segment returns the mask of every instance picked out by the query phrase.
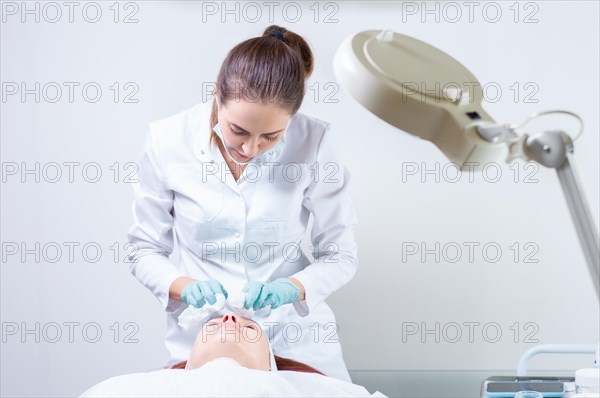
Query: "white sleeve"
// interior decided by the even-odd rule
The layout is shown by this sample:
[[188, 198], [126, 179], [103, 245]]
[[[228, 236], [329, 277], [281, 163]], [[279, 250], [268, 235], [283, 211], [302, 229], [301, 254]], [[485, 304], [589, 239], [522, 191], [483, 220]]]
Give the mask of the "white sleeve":
[[169, 259], [174, 244], [173, 233], [173, 217], [172, 213], [173, 203], [173, 191], [166, 189], [161, 172], [159, 153], [153, 136], [151, 127], [146, 137], [144, 148], [138, 158], [138, 181], [133, 183], [134, 199], [132, 206], [132, 210], [134, 222], [128, 231], [128, 241], [133, 244], [133, 253], [129, 256], [130, 272], [147, 288], [154, 294], [161, 303], [165, 311], [170, 312], [176, 311], [182, 303], [178, 300], [169, 299], [169, 288], [173, 281], [185, 275], [178, 270]]
[[317, 165], [311, 165], [312, 174], [316, 170], [318, 174], [313, 174], [312, 183], [304, 195], [303, 206], [313, 214], [313, 223], [311, 234], [314, 262], [291, 276], [301, 282], [305, 289], [305, 300], [297, 301], [293, 304], [299, 316], [306, 316], [313, 308], [346, 283], [354, 276], [358, 265], [357, 248], [354, 235], [354, 231], [357, 220], [355, 210], [351, 200], [350, 187], [350, 175], [347, 169], [339, 162], [335, 153], [335, 141], [328, 126], [321, 139], [317, 152]]

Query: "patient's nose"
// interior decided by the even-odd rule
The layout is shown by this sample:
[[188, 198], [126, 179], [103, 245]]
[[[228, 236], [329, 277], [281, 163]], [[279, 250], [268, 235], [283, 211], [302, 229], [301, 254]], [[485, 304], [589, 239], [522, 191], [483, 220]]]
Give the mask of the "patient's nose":
[[239, 321], [233, 313], [228, 313], [230, 314], [225, 314], [222, 319], [222, 323], [233, 322], [231, 323], [236, 323]]

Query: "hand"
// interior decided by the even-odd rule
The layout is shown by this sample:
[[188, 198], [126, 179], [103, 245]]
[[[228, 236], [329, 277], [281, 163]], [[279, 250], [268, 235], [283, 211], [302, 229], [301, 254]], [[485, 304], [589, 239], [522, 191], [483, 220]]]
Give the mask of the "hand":
[[207, 302], [212, 305], [216, 303], [216, 294], [222, 293], [227, 299], [228, 294], [221, 284], [221, 283], [216, 280], [210, 280], [206, 281], [196, 281], [184, 287], [181, 293], [181, 300], [185, 303], [200, 309]]
[[247, 293], [244, 304], [244, 308], [248, 309], [252, 309], [256, 311], [269, 305], [274, 309], [285, 304], [291, 304], [297, 300], [301, 293], [299, 288], [287, 278], [280, 278], [272, 282], [266, 283], [255, 281], [249, 281], [242, 290]]

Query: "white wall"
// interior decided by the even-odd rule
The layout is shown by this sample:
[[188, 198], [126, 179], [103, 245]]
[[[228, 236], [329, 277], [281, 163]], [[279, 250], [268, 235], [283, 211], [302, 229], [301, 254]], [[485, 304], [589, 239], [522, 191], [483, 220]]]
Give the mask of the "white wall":
[[[38, 24], [30, 14], [21, 22], [21, 2], [4, 2], [1, 45], [3, 95], [12, 83], [57, 83], [63, 87], [63, 98], [54, 104], [46, 99], [55, 96], [51, 84], [38, 104], [30, 94], [23, 103], [17, 95], [3, 99], [1, 113], [1, 151], [3, 167], [45, 165], [48, 179], [53, 178], [52, 161], [62, 165], [62, 178], [56, 183], [33, 181], [34, 175], [5, 175], [1, 198], [3, 256], [8, 241], [30, 247], [55, 242], [64, 249], [58, 263], [15, 255], [3, 258], [1, 268], [1, 394], [12, 396], [77, 395], [93, 384], [111, 376], [160, 368], [168, 358], [163, 343], [165, 316], [155, 298], [127, 272], [127, 264], [113, 259], [115, 242], [123, 259], [132, 195], [124, 163], [134, 161], [150, 121], [173, 114], [203, 100], [203, 85], [212, 82], [227, 51], [240, 41], [260, 34], [272, 21], [304, 35], [314, 48], [317, 66], [301, 111], [334, 124], [340, 157], [352, 174], [353, 194], [359, 222], [357, 233], [360, 268], [355, 278], [328, 300], [338, 317], [341, 340], [349, 369], [513, 370], [521, 353], [534, 345], [526, 336], [541, 343], [595, 343], [598, 338], [598, 305], [560, 186], [553, 170], [502, 166], [499, 181], [487, 182], [481, 174], [465, 175], [455, 184], [446, 160], [432, 145], [390, 127], [360, 107], [342, 89], [336, 92], [331, 60], [339, 42], [352, 33], [368, 29], [392, 29], [435, 45], [465, 64], [489, 90], [484, 109], [500, 123], [517, 123], [533, 112], [563, 108], [578, 112], [586, 122], [584, 135], [576, 142], [576, 164], [597, 226], [599, 217], [598, 10], [597, 2], [521, 2], [516, 23], [513, 2], [477, 3], [471, 23], [465, 2], [452, 3], [463, 13], [458, 22], [452, 22], [457, 8], [443, 8], [443, 3], [427, 2], [428, 9], [438, 7], [440, 19], [423, 13], [423, 3], [333, 2], [319, 5], [317, 18], [312, 3], [303, 3], [301, 17], [296, 23], [293, 7], [282, 14], [285, 3], [277, 4], [271, 21], [267, 4], [258, 1], [259, 17], [242, 3], [227, 3], [239, 13], [221, 15], [221, 3], [159, 2], [120, 3], [120, 20], [133, 11], [138, 23], [114, 23], [112, 3], [99, 3], [103, 14], [98, 23], [87, 23], [81, 12], [86, 5], [88, 18], [94, 18], [93, 4], [79, 2], [70, 24], [67, 5], [57, 3], [63, 18], [51, 24], [57, 9], [37, 2], [41, 17]], [[402, 248], [411, 242], [431, 248], [455, 243], [463, 248], [462, 259], [452, 264], [453, 250], [436, 261], [434, 255], [402, 257]], [[573, 369], [589, 365], [591, 357], [540, 357], [530, 363], [533, 369]], [[80, 87], [95, 81], [104, 91], [97, 104], [84, 101]], [[103, 173], [99, 183], [88, 183], [82, 179], [82, 166], [96, 161]], [[81, 247], [95, 241], [103, 251], [98, 263], [84, 260]], [[421, 170], [440, 165], [439, 183], [433, 175], [409, 175], [402, 170], [414, 162]], [[569, 119], [554, 117], [536, 127], [561, 127], [572, 131], [577, 125]], [[503, 250], [498, 262], [486, 261], [480, 248], [489, 243]], [[434, 329], [438, 322], [441, 331], [402, 337], [403, 329], [414, 325]], [[123, 84], [135, 83], [137, 103], [123, 103], [123, 96], [134, 91]], [[79, 82], [72, 104], [64, 82]], [[71, 183], [64, 162], [79, 162]], [[466, 242], [477, 242], [473, 263], [469, 261]], [[79, 243], [71, 263], [65, 241]], [[98, 343], [85, 341], [94, 338], [94, 324], [103, 332]], [[115, 104], [113, 82], [120, 82], [120, 100]], [[491, 23], [496, 7], [503, 11], [498, 23]], [[217, 15], [203, 14], [203, 8], [217, 6]], [[465, 323], [477, 323], [471, 340]], [[495, 336], [494, 324], [503, 333], [498, 342], [490, 342]], [[68, 322], [78, 323], [70, 342]], [[118, 182], [114, 182], [113, 163], [119, 162]], [[457, 325], [461, 327], [462, 337], [452, 344]], [[524, 263], [524, 256], [533, 252], [534, 263]], [[530, 172], [538, 182], [524, 182]], [[515, 262], [515, 241], [521, 258]], [[62, 333], [53, 344], [58, 324]], [[49, 245], [46, 258], [55, 256]], [[138, 342], [126, 343], [128, 334]], [[20, 9], [12, 16], [11, 5]], [[496, 177], [489, 168], [488, 179]]]

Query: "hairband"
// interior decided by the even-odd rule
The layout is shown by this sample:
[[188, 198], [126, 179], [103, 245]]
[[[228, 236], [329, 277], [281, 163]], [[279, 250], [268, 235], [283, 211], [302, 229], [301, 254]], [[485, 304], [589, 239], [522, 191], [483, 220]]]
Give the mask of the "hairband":
[[284, 40], [284, 36], [283, 33], [277, 30], [272, 30], [269, 34], [269, 36], [276, 36], [278, 39], [283, 41]]

